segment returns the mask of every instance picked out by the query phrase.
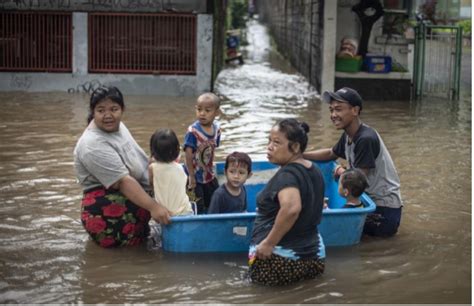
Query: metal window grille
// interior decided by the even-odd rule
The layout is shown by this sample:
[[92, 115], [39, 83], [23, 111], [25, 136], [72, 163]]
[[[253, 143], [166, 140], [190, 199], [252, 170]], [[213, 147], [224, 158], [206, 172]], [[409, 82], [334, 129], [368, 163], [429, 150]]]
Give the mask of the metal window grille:
[[22, 71], [45, 72], [72, 72], [72, 13], [38, 12], [0, 12], [0, 71]]
[[185, 74], [192, 75], [196, 73], [196, 16], [189, 14], [135, 14], [113, 13], [90, 13], [89, 18], [89, 72], [108, 72], [162, 74]]

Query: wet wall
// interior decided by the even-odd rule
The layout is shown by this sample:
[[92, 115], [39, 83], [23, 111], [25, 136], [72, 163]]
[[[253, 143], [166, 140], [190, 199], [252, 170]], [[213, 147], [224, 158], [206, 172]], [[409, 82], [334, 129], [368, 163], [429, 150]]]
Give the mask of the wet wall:
[[[194, 74], [163, 74], [156, 72], [146, 74], [140, 73], [115, 73], [113, 69], [107, 72], [93, 73], [89, 71], [90, 62], [88, 58], [89, 54], [89, 12], [81, 12], [73, 11], [72, 16], [72, 29], [73, 33], [72, 50], [72, 72], [30, 72], [24, 71], [0, 71], [0, 91], [10, 92], [14, 91], [31, 92], [51, 92], [90, 93], [101, 85], [114, 85], [132, 94], [175, 96], [194, 96], [210, 90], [212, 86], [213, 36], [213, 16], [209, 14], [197, 14], [195, 33], [196, 41], [196, 69]], [[0, 2], [0, 9], [9, 7], [9, 1]], [[23, 38], [18, 34], [17, 40], [19, 45]], [[41, 37], [35, 37], [40, 43], [44, 43]], [[156, 47], [166, 48], [165, 42]], [[117, 24], [117, 33], [119, 28]], [[140, 48], [139, 44], [136, 48]]]
[[50, 0], [46, 1], [40, 0], [2, 0], [0, 3], [0, 10], [48, 10], [71, 11], [94, 11], [117, 12], [160, 12], [167, 11], [182, 12], [207, 13], [207, 0], [169, 0], [165, 1], [147, 0]]
[[274, 0], [262, 0], [257, 2], [257, 10], [260, 20], [267, 25], [280, 53], [285, 56], [296, 69], [319, 91], [321, 91], [322, 82], [323, 54], [323, 25], [324, 1], [320, 0], [314, 0], [308, 1], [300, 0], [296, 1]]

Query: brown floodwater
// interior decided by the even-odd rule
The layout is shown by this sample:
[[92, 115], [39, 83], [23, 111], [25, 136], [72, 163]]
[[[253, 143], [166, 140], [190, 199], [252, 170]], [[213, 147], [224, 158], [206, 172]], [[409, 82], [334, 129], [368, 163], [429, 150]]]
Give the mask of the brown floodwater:
[[[150, 244], [134, 248], [102, 249], [90, 241], [79, 220], [81, 189], [75, 180], [72, 154], [75, 143], [85, 127], [88, 99], [87, 94], [47, 93], [0, 93], [0, 303], [471, 303], [471, 91], [463, 91], [461, 101], [427, 98], [421, 101], [365, 101], [361, 119], [379, 131], [391, 153], [400, 175], [404, 203], [403, 218], [399, 233], [394, 238], [380, 239], [366, 237], [356, 246], [327, 249], [326, 271], [320, 278], [286, 287], [269, 288], [253, 285], [246, 280], [246, 254], [176, 254], [164, 252]], [[222, 145], [216, 152], [218, 161], [234, 150], [246, 151], [254, 159], [264, 159], [269, 129], [278, 118], [294, 117], [307, 122], [311, 128], [309, 149], [332, 146], [341, 134], [330, 123], [328, 107], [319, 101], [317, 93], [277, 55], [271, 51], [264, 28], [256, 23], [249, 28], [246, 65], [228, 68], [220, 74], [216, 88], [224, 98], [220, 120], [223, 128]], [[124, 121], [140, 145], [148, 152], [149, 137], [158, 127], [171, 127], [182, 142], [186, 128], [194, 119], [194, 98], [131, 96], [124, 92], [126, 107]]]

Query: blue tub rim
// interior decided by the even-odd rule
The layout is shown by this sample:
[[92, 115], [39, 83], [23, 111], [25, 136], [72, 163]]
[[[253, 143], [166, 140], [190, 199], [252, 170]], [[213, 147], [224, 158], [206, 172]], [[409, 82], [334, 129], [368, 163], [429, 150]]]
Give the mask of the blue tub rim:
[[[233, 213], [211, 214], [200, 215], [178, 216], [171, 217], [171, 222], [189, 222], [211, 220], [227, 220], [231, 219], [233, 220], [255, 218], [258, 212], [243, 212], [241, 213]], [[323, 218], [325, 214], [326, 215], [353, 214], [356, 215], [363, 214], [367, 214], [375, 211], [376, 205], [370, 197], [365, 193], [361, 197], [361, 199], [364, 204], [364, 208], [346, 208], [324, 209], [323, 212]]]

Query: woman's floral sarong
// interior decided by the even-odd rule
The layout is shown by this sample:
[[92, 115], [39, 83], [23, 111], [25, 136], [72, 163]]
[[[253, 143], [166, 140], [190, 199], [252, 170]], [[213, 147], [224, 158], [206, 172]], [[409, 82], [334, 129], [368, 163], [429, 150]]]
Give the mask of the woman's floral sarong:
[[103, 187], [97, 187], [85, 192], [82, 200], [81, 209], [81, 220], [84, 227], [92, 239], [101, 246], [105, 248], [130, 245], [137, 245], [143, 242], [147, 238], [150, 231], [149, 225], [150, 217], [150, 213], [146, 210], [134, 204], [118, 191], [114, 190], [108, 190]]

